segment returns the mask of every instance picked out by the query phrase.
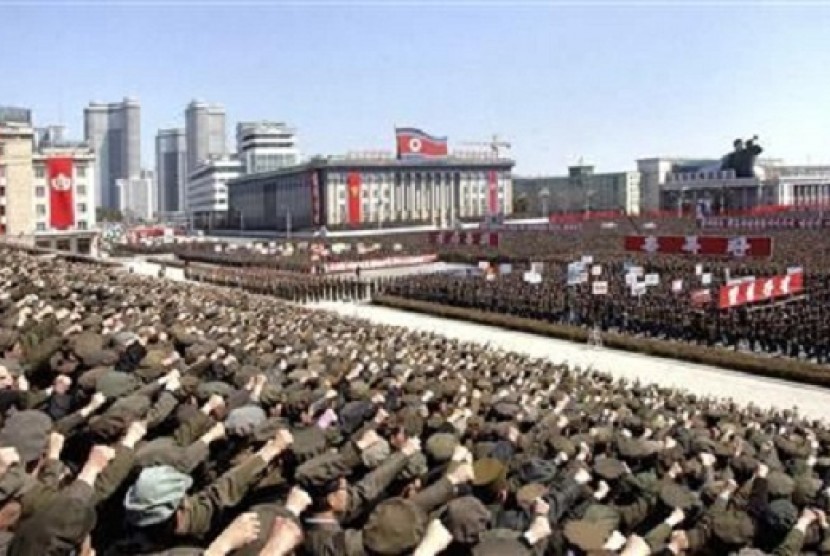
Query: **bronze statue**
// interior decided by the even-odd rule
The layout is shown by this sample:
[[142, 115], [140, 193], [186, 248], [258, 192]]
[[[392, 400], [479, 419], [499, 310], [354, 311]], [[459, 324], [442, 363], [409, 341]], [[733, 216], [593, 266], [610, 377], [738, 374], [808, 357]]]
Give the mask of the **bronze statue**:
[[726, 155], [723, 159], [721, 167], [722, 170], [733, 170], [737, 178], [756, 178], [754, 169], [756, 159], [764, 150], [757, 144], [758, 136], [756, 135], [745, 142], [739, 138], [734, 141], [734, 151]]

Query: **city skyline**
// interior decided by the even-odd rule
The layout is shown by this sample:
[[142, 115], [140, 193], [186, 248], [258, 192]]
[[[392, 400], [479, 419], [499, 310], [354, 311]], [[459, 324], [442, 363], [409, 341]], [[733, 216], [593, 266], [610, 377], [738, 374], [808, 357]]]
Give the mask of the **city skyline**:
[[[0, 61], [0, 72], [13, 76], [14, 88], [0, 88], [4, 103], [32, 107], [38, 125], [65, 123], [71, 137], [83, 137], [83, 108], [91, 101], [115, 102], [125, 97], [137, 97], [142, 107], [141, 167], [154, 169], [155, 135], [160, 128], [185, 127], [184, 108], [195, 97], [226, 107], [228, 135], [237, 121], [268, 119], [290, 121], [299, 131], [300, 150], [307, 155], [394, 148], [393, 126], [412, 125], [450, 138], [451, 148], [467, 141], [485, 141], [495, 132], [512, 143], [517, 175], [560, 174], [581, 158], [603, 171], [633, 170], [636, 158], [667, 155], [717, 157], [729, 150], [733, 138], [758, 133], [768, 155], [794, 163], [830, 161], [830, 111], [821, 94], [830, 87], [830, 74], [816, 70], [830, 65], [830, 50], [822, 33], [830, 21], [830, 7], [817, 5], [748, 7], [745, 3], [721, 7], [606, 5], [434, 6], [360, 4], [353, 6], [196, 6], [174, 6], [5, 6], [6, 21], [14, 22], [0, 38], [0, 48], [20, 51]], [[55, 39], [27, 49], [19, 49], [33, 25]], [[130, 26], [115, 24], [129, 16]]]

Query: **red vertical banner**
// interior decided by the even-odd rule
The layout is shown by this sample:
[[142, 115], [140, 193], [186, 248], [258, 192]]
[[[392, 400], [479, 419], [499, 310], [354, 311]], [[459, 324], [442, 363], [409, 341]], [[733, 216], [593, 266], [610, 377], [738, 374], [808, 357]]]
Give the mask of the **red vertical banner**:
[[347, 177], [348, 213], [348, 224], [359, 224], [361, 221], [361, 206], [362, 202], [361, 191], [362, 180], [359, 172], [350, 172]]
[[321, 223], [320, 197], [318, 176], [316, 171], [312, 171], [310, 178], [311, 197], [312, 205], [312, 220], [314, 225], [320, 225]]
[[73, 184], [72, 176], [73, 172], [73, 159], [68, 157], [56, 157], [47, 159], [47, 173], [49, 188], [50, 216], [50, 228], [61, 230], [70, 228], [74, 223]]
[[489, 202], [488, 206], [489, 214], [494, 215], [499, 214], [498, 190], [497, 175], [496, 171], [492, 170], [488, 172], [488, 196]]

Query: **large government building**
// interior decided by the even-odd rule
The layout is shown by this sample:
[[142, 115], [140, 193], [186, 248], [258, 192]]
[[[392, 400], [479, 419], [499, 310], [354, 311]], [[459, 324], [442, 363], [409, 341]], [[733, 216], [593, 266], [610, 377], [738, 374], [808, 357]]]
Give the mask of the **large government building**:
[[509, 215], [512, 211], [512, 160], [482, 153], [456, 154], [433, 158], [396, 158], [390, 153], [373, 152], [338, 156], [313, 158], [306, 163], [270, 172], [245, 175], [228, 182], [230, 227], [245, 230], [287, 230], [303, 228], [367, 226], [401, 223], [414, 224], [420, 223], [447, 227], [463, 220], [480, 220], [486, 217]]

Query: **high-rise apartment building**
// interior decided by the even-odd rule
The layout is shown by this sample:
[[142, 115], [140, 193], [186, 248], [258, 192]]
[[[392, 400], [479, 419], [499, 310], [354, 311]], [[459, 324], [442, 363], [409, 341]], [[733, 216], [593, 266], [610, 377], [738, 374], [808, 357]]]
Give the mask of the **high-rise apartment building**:
[[141, 176], [117, 180], [120, 196], [120, 204], [119, 208], [125, 221], [129, 223], [153, 221], [156, 215], [156, 204], [157, 196], [153, 171], [141, 171]]
[[226, 133], [225, 108], [219, 105], [212, 105], [202, 101], [194, 100], [187, 107], [185, 113], [186, 153], [186, 171], [187, 177], [206, 160], [226, 155]]
[[237, 124], [236, 135], [237, 153], [243, 165], [244, 172], [249, 174], [267, 172], [294, 165], [299, 162], [299, 153], [296, 142], [296, 130], [280, 122], [258, 121], [260, 122], [241, 122]]
[[84, 111], [85, 138], [96, 154], [96, 197], [100, 206], [113, 209], [119, 207], [117, 180], [140, 176], [141, 167], [140, 144], [141, 140], [140, 117], [140, 106], [137, 99], [128, 97], [121, 102], [108, 104], [93, 101]]
[[156, 178], [158, 197], [157, 203], [158, 211], [163, 214], [181, 212], [186, 211], [186, 186], [187, 182], [186, 157], [187, 152], [185, 130], [180, 128], [159, 129], [156, 139]]

